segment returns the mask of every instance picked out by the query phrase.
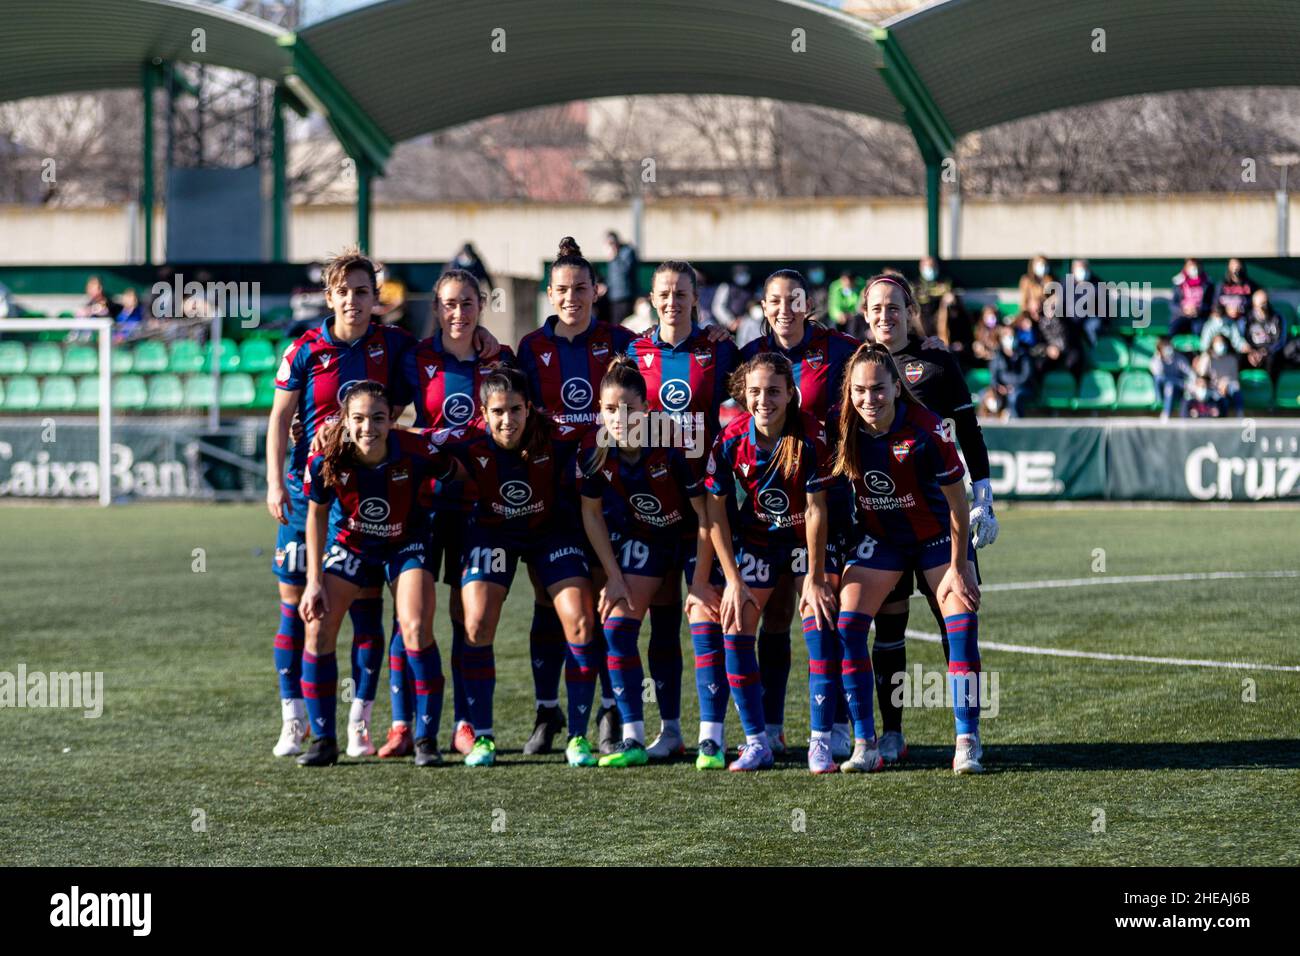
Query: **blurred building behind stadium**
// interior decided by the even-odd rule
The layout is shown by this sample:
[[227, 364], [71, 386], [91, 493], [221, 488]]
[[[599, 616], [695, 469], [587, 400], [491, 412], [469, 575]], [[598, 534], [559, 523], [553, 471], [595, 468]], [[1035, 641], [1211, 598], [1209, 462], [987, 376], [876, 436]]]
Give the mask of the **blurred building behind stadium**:
[[[1037, 498], [1275, 499], [1296, 496], [1300, 353], [1299, 214], [1286, 177], [1300, 159], [1300, 113], [1293, 53], [1300, 8], [1264, 1], [954, 0], [929, 4], [864, 0], [812, 5], [774, 0], [703, 1], [687, 27], [664, 18], [681, 5], [574, 0], [586, 32], [553, 36], [554, 49], [528, 49], [554, 18], [547, 4], [325, 0], [223, 2], [0, 0], [10, 30], [0, 39], [0, 317], [107, 317], [116, 321], [111, 364], [118, 494], [254, 497], [273, 367], [285, 341], [324, 314], [316, 262], [358, 238], [385, 266], [387, 320], [428, 334], [432, 283], [463, 243], [472, 242], [502, 293], [486, 324], [511, 343], [545, 316], [545, 269], [560, 236], [573, 234], [595, 260], [611, 228], [638, 248], [642, 292], [656, 261], [686, 257], [700, 268], [709, 319], [740, 330], [753, 302], [733, 314], [712, 306], [719, 284], [793, 265], [811, 278], [824, 321], [846, 323], [841, 305], [868, 274], [893, 266], [922, 286], [925, 328], [957, 353], [987, 420], [1001, 495]], [[100, 361], [88, 330], [0, 329], [0, 495], [91, 495], [99, 474], [57, 481], [59, 459], [94, 465]], [[67, 427], [57, 450], [38, 439], [45, 420]], [[643, 299], [630, 322], [644, 326], [652, 317]], [[1065, 300], [1043, 294], [1051, 281], [1065, 283]]]

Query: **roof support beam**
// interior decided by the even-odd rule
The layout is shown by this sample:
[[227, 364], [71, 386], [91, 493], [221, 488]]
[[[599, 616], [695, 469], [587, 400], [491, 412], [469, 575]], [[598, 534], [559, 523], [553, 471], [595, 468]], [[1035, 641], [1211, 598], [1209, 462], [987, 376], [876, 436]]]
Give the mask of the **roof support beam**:
[[884, 81], [902, 107], [905, 121], [912, 132], [926, 166], [927, 232], [927, 253], [938, 258], [940, 241], [940, 217], [941, 163], [955, 150], [956, 136], [919, 76], [906, 57], [897, 41], [886, 28], [874, 28], [871, 34], [880, 55], [877, 67]]

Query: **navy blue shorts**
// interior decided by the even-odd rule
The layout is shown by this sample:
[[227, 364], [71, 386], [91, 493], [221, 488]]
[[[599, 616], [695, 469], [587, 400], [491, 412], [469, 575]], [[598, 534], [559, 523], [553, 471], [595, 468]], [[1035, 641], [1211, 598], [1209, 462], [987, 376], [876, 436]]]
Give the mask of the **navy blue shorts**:
[[303, 490], [301, 478], [291, 473], [286, 476], [285, 483], [288, 491], [290, 511], [288, 524], [277, 524], [277, 537], [272, 570], [276, 577], [285, 584], [302, 587], [306, 585], [307, 557], [305, 532], [309, 500]]
[[361, 588], [376, 587], [393, 582], [405, 571], [415, 569], [433, 572], [430, 564], [427, 544], [422, 540], [405, 543], [395, 550], [379, 556], [367, 556], [335, 543], [327, 549], [323, 563], [323, 571], [340, 577]]
[[[900, 546], [884, 540], [875, 539], [865, 534], [859, 534], [856, 541], [851, 542], [844, 561], [845, 569], [855, 566], [880, 570], [904, 572], [900, 582], [906, 581], [906, 593], [901, 594], [899, 599], [910, 596], [913, 574], [919, 580], [924, 581], [924, 571], [951, 563], [951, 536], [947, 534], [917, 544]], [[975, 556], [974, 545], [967, 541], [967, 557], [974, 562]], [[895, 600], [894, 594], [901, 589], [897, 586], [885, 601]]]
[[659, 541], [645, 537], [633, 535], [610, 529], [610, 542], [622, 574], [662, 579], [667, 578], [677, 567], [680, 557], [676, 541]]
[[[757, 546], [742, 543], [736, 550], [736, 560], [744, 583], [750, 587], [767, 588], [775, 587], [780, 576], [787, 575], [798, 577], [805, 575], [808, 570], [808, 550], [806, 545], [790, 546]], [[826, 574], [837, 574], [840, 570], [840, 560], [837, 545], [828, 541], [825, 563]]]
[[461, 587], [478, 580], [498, 584], [507, 589], [511, 586], [520, 559], [524, 560], [534, 571], [542, 587], [548, 589], [560, 581], [570, 578], [592, 578], [584, 539], [570, 533], [543, 532], [535, 542], [524, 543], [481, 528], [471, 527], [466, 533], [462, 560]]

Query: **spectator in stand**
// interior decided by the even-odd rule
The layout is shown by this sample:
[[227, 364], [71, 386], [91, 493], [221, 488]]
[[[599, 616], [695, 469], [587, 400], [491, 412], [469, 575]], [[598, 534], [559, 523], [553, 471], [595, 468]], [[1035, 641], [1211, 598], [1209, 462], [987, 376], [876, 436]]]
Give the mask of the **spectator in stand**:
[[638, 335], [656, 326], [658, 322], [649, 299], [645, 297], [640, 297], [636, 300], [632, 313], [620, 325]]
[[444, 273], [453, 269], [463, 269], [476, 277], [488, 295], [494, 286], [484, 263], [471, 243], [466, 241], [454, 258], [443, 267]]
[[1197, 418], [1219, 417], [1222, 411], [1220, 402], [1221, 398], [1215, 390], [1209, 377], [1205, 375], [1197, 375], [1194, 379], [1186, 405], [1186, 417]]
[[752, 279], [748, 266], [741, 264], [735, 264], [732, 269], [730, 280], [719, 285], [713, 295], [712, 314], [717, 323], [725, 329], [735, 334], [741, 321], [746, 318], [749, 306], [754, 297], [752, 286]]
[[631, 244], [623, 242], [614, 230], [606, 233], [606, 250], [608, 262], [606, 273], [607, 297], [609, 301], [609, 321], [614, 325], [620, 324], [632, 313], [638, 293], [637, 280], [638, 259], [636, 250]]
[[1007, 418], [1016, 419], [1024, 417], [1036, 389], [1033, 360], [1028, 349], [1022, 347], [1013, 327], [1004, 327], [1001, 331], [999, 348], [990, 362], [990, 392], [996, 400], [999, 411], [1004, 411]]
[[1244, 397], [1240, 389], [1238, 356], [1230, 350], [1227, 337], [1221, 333], [1214, 337], [1208, 350], [1200, 354], [1192, 365], [1198, 377], [1205, 378], [1219, 398], [1220, 415], [1226, 416], [1230, 411], [1238, 417], [1244, 416]]
[[[1241, 354], [1247, 350], [1247, 344], [1243, 334], [1244, 320], [1241, 315], [1222, 315], [1216, 306], [1201, 329], [1200, 342], [1202, 351], [1208, 351], [1215, 337], [1222, 335], [1229, 343], [1234, 353]], [[1233, 302], [1231, 307], [1235, 308], [1237, 303]]]
[[76, 317], [111, 317], [113, 313], [112, 304], [105, 293], [100, 278], [92, 275], [88, 280], [85, 288], [86, 300], [76, 311]]
[[1056, 280], [1050, 271], [1048, 260], [1044, 255], [1038, 255], [1029, 260], [1027, 271], [1021, 278], [1019, 284], [1019, 292], [1020, 308], [1022, 312], [1029, 310], [1030, 297], [1036, 293], [1040, 303], [1044, 295], [1044, 284]]
[[921, 322], [925, 337], [937, 337], [942, 340], [964, 368], [970, 365], [970, 345], [974, 336], [968, 317], [951, 280], [941, 274], [939, 260], [927, 255], [919, 261], [919, 279], [915, 287]]
[[1193, 377], [1193, 371], [1186, 357], [1175, 351], [1169, 338], [1161, 335], [1157, 340], [1157, 347], [1150, 364], [1149, 369], [1154, 380], [1156, 389], [1163, 403], [1161, 421], [1168, 420], [1176, 406], [1181, 416], [1186, 417], [1187, 388]]
[[976, 361], [984, 365], [988, 365], [1000, 347], [1001, 314], [995, 305], [985, 305], [975, 331], [972, 347], [972, 353]]
[[1286, 323], [1271, 306], [1266, 290], [1257, 287], [1252, 294], [1250, 311], [1246, 317], [1243, 336], [1247, 346], [1245, 356], [1250, 367], [1267, 371], [1271, 378], [1276, 379], [1282, 366], [1288, 331]]
[[1188, 258], [1179, 274], [1173, 277], [1173, 314], [1170, 330], [1171, 335], [1188, 334], [1200, 334], [1204, 322], [1210, 311], [1213, 294], [1213, 285], [1208, 279], [1196, 258]]
[[1238, 317], [1244, 316], [1250, 308], [1252, 297], [1258, 286], [1248, 275], [1244, 263], [1239, 259], [1234, 257], [1229, 260], [1225, 277], [1218, 290], [1216, 304], [1223, 313], [1230, 316], [1235, 313]]
[[852, 328], [855, 324], [855, 319], [859, 320], [856, 324], [863, 325], [858, 308], [859, 300], [866, 281], [856, 278], [849, 269], [844, 269], [829, 290], [827, 312], [837, 330], [861, 339], [861, 334], [855, 332]]
[[1072, 307], [1064, 314], [1073, 321], [1090, 347], [1094, 347], [1099, 336], [1109, 329], [1110, 303], [1101, 301], [1104, 291], [1093, 275], [1088, 260], [1083, 258], [1072, 259], [1070, 276], [1073, 292]]
[[1083, 357], [1075, 325], [1059, 314], [1061, 310], [1058, 297], [1050, 296], [1043, 303], [1043, 315], [1037, 324], [1038, 342], [1030, 348], [1037, 364], [1037, 370], [1040, 377], [1048, 371], [1065, 370], [1078, 379]]
[[113, 332], [113, 338], [116, 343], [134, 338], [144, 330], [144, 310], [135, 288], [127, 288], [121, 296], [121, 307], [116, 317]]

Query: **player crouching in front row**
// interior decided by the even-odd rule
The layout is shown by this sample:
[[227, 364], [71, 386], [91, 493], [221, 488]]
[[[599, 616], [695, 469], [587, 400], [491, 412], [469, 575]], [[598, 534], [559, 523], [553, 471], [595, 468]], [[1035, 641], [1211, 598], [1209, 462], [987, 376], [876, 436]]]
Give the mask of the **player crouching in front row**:
[[363, 589], [387, 582], [393, 592], [407, 660], [416, 685], [416, 766], [442, 763], [436, 740], [442, 705], [443, 683], [440, 655], [432, 633], [435, 593], [434, 577], [427, 568], [428, 514], [435, 483], [459, 472], [458, 464], [419, 434], [392, 429], [392, 404], [383, 384], [364, 380], [344, 389], [340, 409], [341, 427], [332, 430], [307, 465], [307, 582], [300, 608], [306, 627], [302, 682], [312, 737], [308, 750], [297, 759], [302, 766], [323, 766], [338, 762], [335, 715], [338, 674], [335, 647], [342, 619]]
[[873, 683], [867, 639], [872, 620], [906, 568], [920, 567], [942, 610], [950, 644], [949, 677], [953, 697], [957, 737], [953, 766], [955, 773], [982, 772], [979, 736], [977, 612], [980, 596], [972, 566], [974, 551], [969, 539], [969, 518], [963, 484], [964, 471], [953, 441], [940, 418], [917, 402], [902, 379], [887, 346], [867, 343], [854, 352], [843, 381], [839, 418], [840, 443], [833, 471], [851, 480], [855, 519], [846, 543], [838, 625], [844, 654], [842, 673], [855, 733], [854, 754], [841, 769], [871, 772], [882, 767], [874, 730]]

